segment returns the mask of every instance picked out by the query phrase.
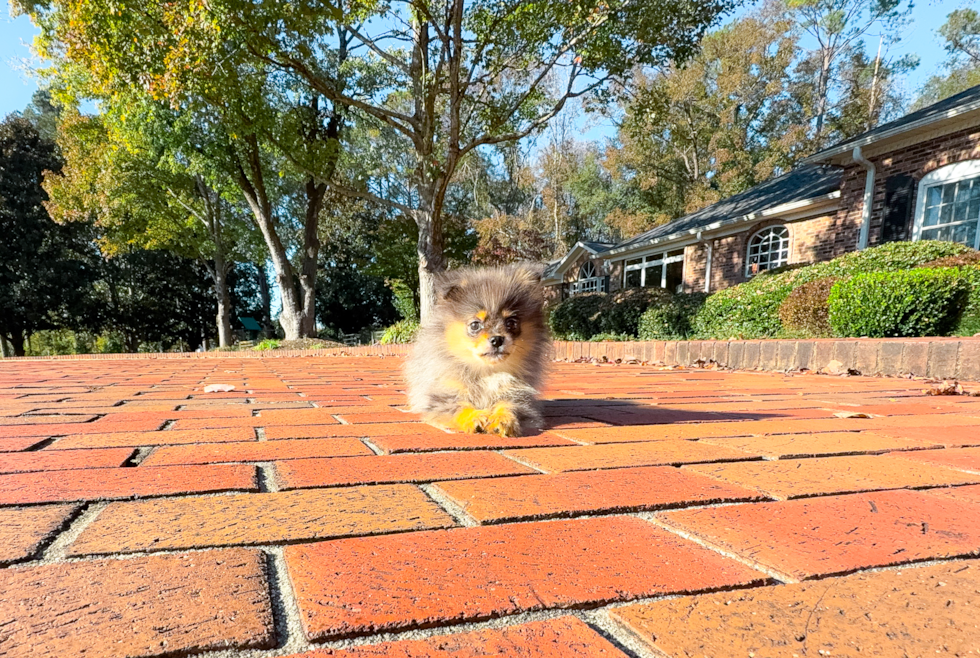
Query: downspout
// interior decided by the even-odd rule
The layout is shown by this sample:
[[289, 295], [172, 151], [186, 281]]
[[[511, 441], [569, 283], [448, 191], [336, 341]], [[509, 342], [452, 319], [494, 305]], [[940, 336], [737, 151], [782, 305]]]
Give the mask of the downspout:
[[[705, 272], [704, 293], [710, 293], [712, 263], [713, 255], [713, 240], [709, 240], [705, 241], [706, 249], [706, 261]], [[696, 237], [697, 241], [702, 243], [702, 232], [698, 230]]]
[[873, 163], [862, 156], [861, 146], [856, 146], [852, 152], [852, 160], [866, 170], [866, 176], [859, 241], [856, 249], [861, 250], [867, 248], [868, 244], [870, 229], [876, 169]]

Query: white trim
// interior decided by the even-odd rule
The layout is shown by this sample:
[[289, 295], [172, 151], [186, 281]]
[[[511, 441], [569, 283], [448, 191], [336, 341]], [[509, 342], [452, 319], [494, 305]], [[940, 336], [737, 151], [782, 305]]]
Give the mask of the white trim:
[[[751, 278], [764, 271], [781, 267], [791, 261], [792, 257], [791, 251], [792, 247], [792, 241], [789, 229], [785, 224], [775, 224], [769, 226], [763, 227], [752, 234], [746, 242], [746, 250], [744, 264], [744, 277]], [[774, 251], [778, 254], [785, 250], [786, 252], [786, 260], [773, 265], [770, 262], [769, 266], [764, 269], [760, 269], [755, 272], [750, 272], [750, 266], [749, 259], [753, 241], [764, 233], [773, 231], [777, 229], [783, 229], [786, 235], [779, 238], [779, 247]], [[771, 254], [774, 252], [770, 249], [767, 253]]]
[[852, 152], [852, 158], [856, 164], [862, 167], [866, 172], [865, 188], [864, 192], [862, 210], [862, 218], [857, 249], [862, 250], [868, 247], [874, 192], [874, 188], [876, 172], [876, 168], [874, 164], [863, 156], [861, 146], [855, 146]]
[[962, 106], [953, 108], [943, 113], [928, 116], [884, 130], [874, 135], [852, 139], [803, 159], [800, 164], [811, 164], [825, 162], [836, 156], [842, 155], [856, 147], [868, 146], [875, 143], [940, 122], [958, 117], [980, 109], [980, 100]]
[[640, 271], [640, 288], [647, 287], [646, 276], [647, 270], [653, 267], [661, 266], [661, 279], [659, 283], [648, 287], [658, 287], [666, 289], [667, 283], [667, 265], [679, 262], [684, 263], [685, 259], [685, 249], [669, 249], [669, 251], [682, 251], [681, 255], [673, 256], [667, 256], [668, 251], [665, 250], [650, 255], [628, 259], [631, 260], [641, 260], [638, 264], [626, 265], [624, 260], [623, 272], [622, 287], [627, 289], [626, 281], [628, 272], [635, 271]]
[[541, 282], [545, 285], [555, 285], [564, 281], [564, 275], [567, 270], [569, 265], [577, 260], [583, 253], [587, 253], [593, 256], [605, 252], [594, 250], [587, 246], [582, 241], [578, 241], [559, 262], [553, 273], [546, 279]]
[[[637, 252], [643, 254], [669, 250], [696, 243], [698, 232], [714, 238], [724, 237], [729, 234], [738, 233], [744, 230], [739, 224], [749, 223], [777, 215], [784, 221], [791, 222], [818, 215], [825, 205], [840, 198], [841, 194], [839, 189], [824, 195], [778, 205], [759, 212], [747, 214], [733, 219], [720, 220], [705, 226], [678, 232], [626, 247], [616, 248], [602, 252], [604, 259], [614, 262], [637, 257]], [[620, 258], [612, 258], [612, 256], [623, 256]]]
[[[951, 164], [937, 169], [924, 176], [919, 182], [916, 191], [916, 199], [915, 212], [913, 220], [913, 229], [912, 240], [917, 241], [921, 239], [922, 226], [926, 201], [926, 191], [929, 187], [957, 182], [963, 180], [980, 177], [980, 159], [974, 159]], [[980, 226], [978, 226], [977, 235], [973, 248], [980, 249]]]

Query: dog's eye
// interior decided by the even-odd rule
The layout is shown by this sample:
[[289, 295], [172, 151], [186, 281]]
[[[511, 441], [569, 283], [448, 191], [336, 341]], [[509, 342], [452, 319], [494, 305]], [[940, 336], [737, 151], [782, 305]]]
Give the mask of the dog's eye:
[[505, 325], [508, 330], [512, 331], [517, 329], [519, 325], [519, 320], [515, 317], [510, 317], [505, 320]]
[[469, 325], [469, 330], [474, 333], [479, 332], [482, 327], [482, 323], [474, 320]]

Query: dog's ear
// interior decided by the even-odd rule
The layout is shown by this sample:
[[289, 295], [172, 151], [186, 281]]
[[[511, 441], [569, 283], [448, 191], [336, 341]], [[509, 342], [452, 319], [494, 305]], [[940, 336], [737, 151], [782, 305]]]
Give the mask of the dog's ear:
[[543, 277], [545, 266], [542, 264], [528, 261], [519, 263], [515, 265], [517, 276], [521, 279], [532, 284], [539, 284]]
[[452, 301], [456, 301], [461, 297], [463, 290], [467, 283], [466, 277], [459, 269], [452, 271], [446, 271], [436, 275], [435, 282], [436, 297], [441, 300]]

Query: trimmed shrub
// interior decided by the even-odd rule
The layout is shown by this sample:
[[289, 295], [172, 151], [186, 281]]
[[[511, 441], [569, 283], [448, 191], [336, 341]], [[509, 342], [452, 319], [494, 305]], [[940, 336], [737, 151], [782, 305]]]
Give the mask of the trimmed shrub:
[[980, 266], [980, 251], [970, 251], [959, 255], [943, 257], [923, 264], [922, 267], [932, 268], [943, 267], [965, 267]]
[[604, 333], [600, 333], [590, 337], [588, 342], [618, 342], [635, 340], [637, 336], [626, 335], [628, 334]]
[[970, 288], [959, 322], [952, 332], [956, 335], [965, 336], [972, 336], [980, 333], [980, 265], [970, 267], [964, 267], [959, 270]]
[[694, 336], [705, 339], [749, 338], [765, 338], [779, 335], [783, 328], [779, 316], [779, 308], [792, 290], [806, 283], [828, 277], [842, 277], [869, 272], [906, 270], [940, 258], [962, 255], [974, 251], [958, 243], [935, 241], [895, 242], [857, 252], [852, 252], [832, 260], [797, 269], [786, 269], [773, 273], [763, 272], [747, 282], [712, 294], [693, 321]]
[[599, 315], [606, 296], [602, 293], [589, 293], [574, 296], [561, 302], [553, 307], [549, 316], [549, 323], [553, 336], [560, 340], [585, 340], [601, 331]]
[[386, 328], [380, 340], [380, 344], [388, 344], [409, 343], [413, 341], [419, 329], [419, 322], [412, 320], [402, 320]]
[[600, 309], [599, 318], [599, 332], [607, 334], [629, 335], [634, 338], [638, 335], [640, 320], [646, 310], [654, 306], [660, 306], [670, 303], [673, 294], [662, 288], [631, 288], [618, 291], [606, 296]]
[[966, 296], [969, 292], [969, 284], [958, 270], [950, 268], [925, 269], [918, 268], [906, 271], [862, 273], [836, 283], [832, 288], [829, 299], [830, 323], [836, 335], [846, 337], [905, 337], [947, 335], [956, 324]]
[[801, 336], [816, 337], [830, 336], [832, 331], [829, 319], [829, 307], [828, 302], [831, 289], [838, 279], [834, 277], [826, 277], [802, 285], [793, 290], [782, 303], [779, 308], [779, 317], [784, 329]]
[[665, 303], [649, 307], [643, 314], [640, 321], [638, 335], [641, 340], [683, 340], [689, 338], [692, 333], [691, 323], [693, 318], [702, 307], [709, 296], [704, 293], [681, 293], [674, 296]]

